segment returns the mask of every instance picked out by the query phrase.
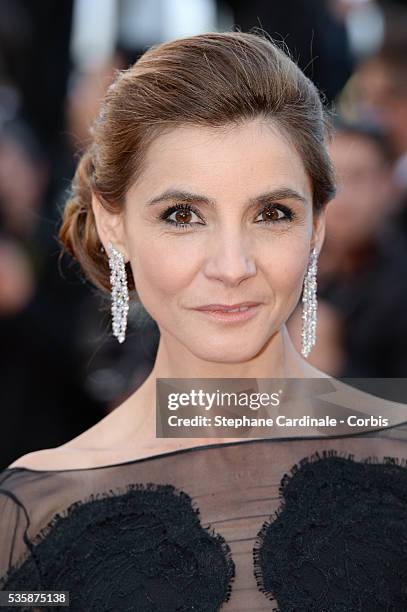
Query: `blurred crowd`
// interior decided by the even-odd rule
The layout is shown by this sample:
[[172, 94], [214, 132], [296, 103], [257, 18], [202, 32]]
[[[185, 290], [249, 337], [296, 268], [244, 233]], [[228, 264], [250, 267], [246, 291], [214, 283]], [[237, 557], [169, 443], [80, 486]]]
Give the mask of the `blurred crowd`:
[[[90, 124], [97, 112], [99, 102], [116, 69], [131, 65], [149, 45], [179, 36], [211, 30], [261, 28], [288, 47], [303, 70], [316, 83], [333, 115], [336, 129], [330, 147], [338, 178], [338, 194], [328, 206], [326, 239], [318, 264], [318, 316], [317, 343], [308, 360], [334, 377], [407, 377], [407, 96], [407, 7], [405, 2], [362, 0], [258, 0], [246, 1], [97, 0], [0, 0], [0, 403], [2, 410], [0, 468], [28, 451], [62, 444], [98, 421], [138, 387], [152, 368], [159, 337], [157, 326], [139, 304], [131, 305], [126, 343], [119, 345], [110, 332], [109, 301], [90, 286], [67, 255], [61, 257], [57, 236], [60, 216], [80, 152], [87, 145]], [[301, 302], [287, 324], [294, 342], [300, 350]]]

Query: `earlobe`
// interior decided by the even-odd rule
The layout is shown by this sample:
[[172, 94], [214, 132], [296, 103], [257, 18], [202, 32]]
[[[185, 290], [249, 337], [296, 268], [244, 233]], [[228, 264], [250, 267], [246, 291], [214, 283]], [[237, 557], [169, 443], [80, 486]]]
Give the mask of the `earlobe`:
[[325, 239], [326, 225], [326, 207], [319, 212], [315, 220], [314, 225], [312, 241], [311, 240], [312, 247], [316, 248], [318, 254], [320, 253]]
[[116, 249], [120, 251], [124, 258], [126, 264], [130, 259], [127, 251], [124, 230], [123, 217], [121, 212], [113, 213], [107, 210], [100, 202], [96, 194], [92, 193], [92, 207], [94, 215], [97, 232], [105, 252], [108, 252], [108, 246], [110, 241]]

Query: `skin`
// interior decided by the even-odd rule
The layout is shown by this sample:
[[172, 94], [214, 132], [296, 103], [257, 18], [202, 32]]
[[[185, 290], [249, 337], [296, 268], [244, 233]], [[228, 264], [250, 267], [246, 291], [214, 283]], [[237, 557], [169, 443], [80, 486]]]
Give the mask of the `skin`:
[[[254, 119], [237, 126], [221, 128], [183, 126], [161, 135], [150, 145], [142, 173], [128, 191], [122, 214], [113, 215], [105, 210], [94, 195], [92, 202], [98, 233], [106, 250], [109, 240], [130, 261], [139, 298], [160, 329], [161, 336], [154, 368], [142, 385], [124, 402], [93, 427], [60, 448], [64, 451], [59, 462], [82, 466], [84, 462], [77, 450], [91, 453], [91, 464], [115, 463], [130, 458], [147, 456], [166, 450], [224, 441], [230, 442], [241, 438], [205, 438], [167, 439], [155, 438], [155, 378], [284, 377], [323, 377], [327, 375], [312, 366], [296, 351], [287, 331], [286, 322], [299, 300], [310, 251], [314, 245], [320, 251], [324, 239], [325, 213], [313, 215], [311, 181], [295, 148], [277, 128], [265, 120]], [[263, 302], [258, 313], [244, 324], [226, 325], [195, 311], [193, 307], [214, 303], [237, 303], [250, 300]], [[193, 202], [196, 211], [184, 217], [178, 213], [169, 213], [170, 219], [192, 223], [185, 229], [178, 229], [159, 218], [175, 201], [148, 202], [170, 188], [191, 192], [209, 198], [213, 203]], [[287, 188], [298, 194], [259, 202], [258, 195]], [[287, 213], [278, 207], [271, 219], [284, 218], [269, 224], [258, 222], [268, 220], [267, 208], [285, 205], [294, 216], [291, 222], [286, 219]]]
[[[148, 150], [146, 168], [139, 180], [129, 189], [123, 216], [112, 216], [94, 202], [97, 229], [106, 249], [109, 238], [131, 264], [139, 297], [146, 309], [159, 326], [161, 338], [154, 375], [189, 377], [196, 376], [220, 377], [267, 376], [288, 371], [284, 357], [301, 364], [287, 343], [289, 354], [283, 355], [285, 322], [298, 301], [312, 243], [320, 250], [323, 240], [324, 214], [313, 224], [311, 184], [298, 154], [272, 126], [258, 120], [224, 132], [192, 127], [182, 127], [158, 138]], [[191, 227], [178, 230], [157, 217], [174, 204], [174, 200], [149, 205], [148, 201], [170, 188], [201, 194], [213, 200], [215, 205], [193, 202], [199, 213], [188, 216]], [[228, 326], [213, 322], [192, 308], [209, 303], [235, 303], [247, 300], [261, 301], [263, 305], [257, 316], [243, 326]], [[296, 219], [267, 225], [256, 222], [268, 218], [261, 215], [266, 205], [247, 206], [251, 197], [287, 186], [304, 198], [305, 203], [294, 197], [272, 200], [272, 204], [282, 203], [296, 213]], [[173, 213], [170, 219], [185, 220], [179, 214]]]
[[[155, 440], [155, 381], [157, 377], [206, 378], [241, 377], [321, 377], [323, 373], [309, 365], [293, 346], [285, 324], [299, 300], [310, 251], [313, 245], [320, 251], [324, 238], [325, 214], [313, 215], [312, 185], [299, 154], [283, 134], [269, 122], [257, 118], [241, 125], [220, 129], [183, 126], [157, 138], [148, 149], [144, 172], [128, 191], [122, 216], [113, 216], [102, 208], [94, 196], [93, 203], [98, 232], [106, 249], [109, 239], [131, 264], [139, 298], [160, 329], [161, 336], [154, 368], [144, 383], [124, 404], [133, 416], [126, 430], [132, 439]], [[229, 326], [212, 320], [192, 308], [210, 303], [237, 303], [248, 300], [263, 302], [258, 314], [244, 324]], [[199, 200], [193, 202], [196, 211], [186, 216], [191, 225], [185, 229], [178, 229], [159, 218], [174, 204], [174, 200], [148, 203], [170, 188], [189, 192], [210, 198], [212, 205]], [[283, 209], [273, 213], [284, 220], [268, 224], [263, 223], [265, 206], [285, 205], [296, 216], [289, 222]], [[284, 188], [290, 189], [299, 195], [269, 200], [267, 204], [255, 200], [259, 195]], [[186, 218], [170, 211], [169, 218], [183, 222]], [[127, 435], [119, 442], [126, 445]], [[169, 439], [170, 446], [178, 441]]]

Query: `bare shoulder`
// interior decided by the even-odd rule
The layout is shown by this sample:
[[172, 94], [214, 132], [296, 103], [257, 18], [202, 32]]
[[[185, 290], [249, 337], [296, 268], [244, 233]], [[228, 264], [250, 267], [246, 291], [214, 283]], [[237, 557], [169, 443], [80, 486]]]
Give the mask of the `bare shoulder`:
[[304, 370], [307, 378], [324, 378], [329, 379], [332, 385], [332, 390], [329, 395], [329, 401], [332, 407], [336, 404], [337, 406], [356, 413], [367, 416], [380, 416], [385, 418], [389, 424], [398, 424], [407, 420], [407, 404], [391, 400], [383, 396], [379, 385], [376, 385], [374, 378], [370, 388], [370, 392], [349, 384], [346, 379], [336, 378], [329, 375], [310, 364], [306, 364], [306, 370]]
[[345, 407], [349, 410], [353, 409], [359, 413], [364, 413], [370, 415], [381, 415], [387, 417], [390, 423], [395, 424], [405, 421], [407, 417], [407, 404], [388, 399], [382, 395], [383, 391], [372, 383], [370, 392], [349, 384], [341, 379], [332, 378], [333, 390], [330, 396], [330, 401], [335, 403], [339, 406]]
[[8, 466], [8, 468], [26, 468], [35, 470], [62, 469], [58, 466], [63, 456], [66, 458], [66, 454], [60, 452], [59, 446], [54, 448], [48, 448], [30, 452], [20, 457]]
[[28, 453], [20, 457], [7, 467], [12, 468], [27, 468], [31, 470], [46, 471], [59, 470], [82, 469], [104, 466], [149, 456], [155, 452], [154, 439], [149, 440], [147, 436], [141, 436], [136, 422], [134, 404], [124, 401], [91, 427], [74, 438], [58, 447], [48, 448]]
[[31, 452], [21, 456], [7, 467], [12, 468], [27, 468], [31, 470], [53, 470], [76, 469], [86, 467], [93, 467], [103, 463], [111, 457], [111, 450], [115, 445], [115, 423], [119, 416], [115, 409], [104, 417], [93, 426], [67, 442], [57, 447], [47, 448]]

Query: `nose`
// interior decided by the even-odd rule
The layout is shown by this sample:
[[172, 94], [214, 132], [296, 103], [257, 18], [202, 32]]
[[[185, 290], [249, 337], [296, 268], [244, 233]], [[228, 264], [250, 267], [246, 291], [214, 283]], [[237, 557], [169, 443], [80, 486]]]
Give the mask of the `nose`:
[[240, 233], [227, 234], [217, 235], [215, 244], [208, 245], [208, 253], [204, 267], [204, 272], [207, 278], [220, 281], [224, 284], [230, 287], [238, 286], [244, 280], [256, 274], [256, 267], [254, 258], [250, 252], [250, 246], [247, 238]]

